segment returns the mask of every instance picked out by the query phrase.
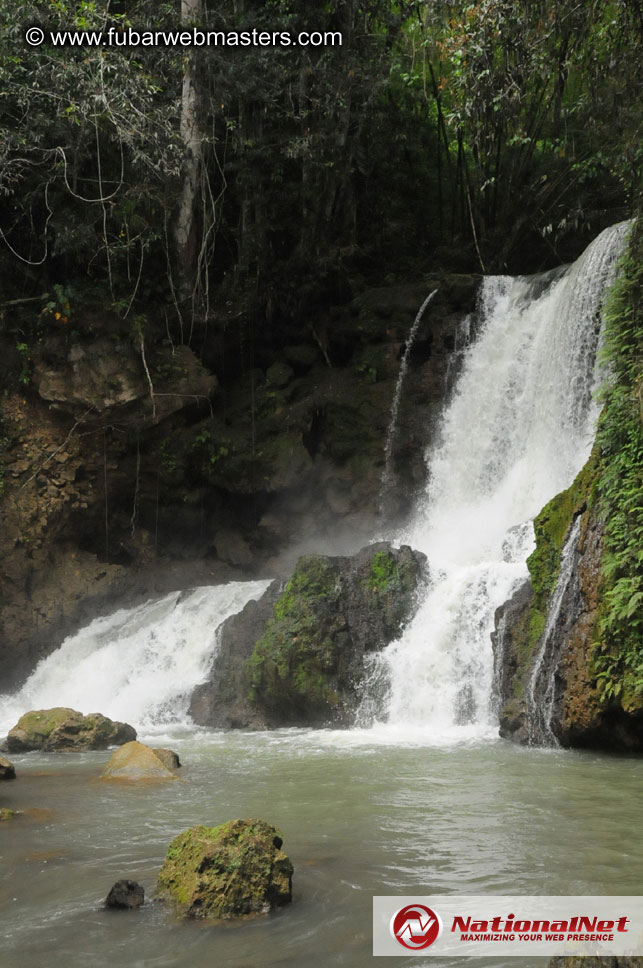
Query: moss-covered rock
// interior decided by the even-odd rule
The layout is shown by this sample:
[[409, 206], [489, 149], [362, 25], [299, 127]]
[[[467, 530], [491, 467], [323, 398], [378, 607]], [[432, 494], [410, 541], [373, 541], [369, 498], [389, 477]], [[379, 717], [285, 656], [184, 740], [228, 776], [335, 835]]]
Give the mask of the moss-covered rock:
[[536, 548], [527, 561], [534, 594], [534, 607], [543, 615], [546, 611], [547, 603], [557, 581], [560, 565], [560, 559], [564, 543], [574, 518], [588, 507], [594, 505], [598, 460], [597, 454], [593, 452], [588, 461], [569, 488], [555, 496], [542, 510], [534, 520], [534, 528], [536, 539]]
[[285, 586], [272, 585], [260, 602], [252, 604], [224, 624], [210, 682], [196, 689], [190, 712], [202, 726], [254, 726], [350, 724], [361, 696], [367, 654], [380, 650], [398, 637], [416, 609], [416, 591], [425, 571], [425, 557], [405, 546], [398, 550], [384, 543], [367, 547], [351, 558], [310, 555], [301, 558]]
[[20, 812], [7, 808], [0, 808], [0, 822], [6, 822], [20, 815]]
[[7, 738], [7, 745], [10, 752], [25, 752], [33, 750], [52, 751], [74, 751], [106, 749], [110, 746], [122, 744], [136, 739], [136, 731], [129, 724], [113, 721], [99, 713], [93, 713], [86, 715], [67, 707], [56, 707], [49, 709], [32, 711], [24, 714], [10, 731]]
[[125, 744], [115, 751], [101, 773], [101, 778], [109, 780], [139, 781], [144, 780], [172, 780], [177, 778], [174, 765], [170, 767], [171, 757], [176, 757], [177, 763], [179, 758], [168, 750], [154, 750], [137, 741], [132, 741]]
[[283, 841], [279, 830], [262, 820], [233, 820], [215, 827], [196, 826], [177, 836], [170, 844], [166, 858], [159, 874], [157, 896], [167, 901], [182, 915], [195, 918], [230, 918], [266, 912], [291, 901], [293, 865], [281, 849]]

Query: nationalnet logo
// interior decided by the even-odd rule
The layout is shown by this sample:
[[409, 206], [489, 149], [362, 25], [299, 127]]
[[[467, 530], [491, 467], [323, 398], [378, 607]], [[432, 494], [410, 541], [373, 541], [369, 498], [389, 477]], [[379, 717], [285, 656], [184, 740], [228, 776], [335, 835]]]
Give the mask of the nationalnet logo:
[[382, 956], [418, 954], [429, 955], [493, 956], [500, 950], [508, 956], [573, 955], [643, 955], [643, 898], [639, 896], [599, 897], [570, 896], [498, 897], [491, 896], [391, 897], [379, 896], [373, 900], [373, 954]]
[[404, 906], [394, 914], [391, 920], [390, 929], [392, 935], [404, 948], [412, 950], [425, 949], [438, 938], [442, 928], [442, 923], [439, 915], [430, 908], [420, 904]]

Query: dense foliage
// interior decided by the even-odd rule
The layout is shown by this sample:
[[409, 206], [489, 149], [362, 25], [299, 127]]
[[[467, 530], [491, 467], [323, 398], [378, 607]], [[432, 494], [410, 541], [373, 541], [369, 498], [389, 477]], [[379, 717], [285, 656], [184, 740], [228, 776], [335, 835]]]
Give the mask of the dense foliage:
[[601, 514], [605, 523], [605, 551], [602, 568], [602, 600], [595, 657], [595, 663], [606, 698], [617, 697], [625, 709], [640, 707], [643, 694], [643, 223], [638, 219], [632, 232], [628, 250], [621, 263], [619, 278], [611, 291], [606, 309], [606, 334], [605, 357], [610, 366], [611, 375], [604, 393], [604, 407], [599, 428], [600, 468], [598, 482]]
[[[589, 3], [518, 0], [330, 0], [322, 5], [301, 0], [192, 0], [154, 5], [147, 0], [65, 0], [30, 4], [0, 0], [0, 233], [4, 302], [31, 299], [64, 315], [64, 302], [107, 301], [125, 318], [138, 311], [159, 317], [163, 336], [168, 313], [177, 338], [188, 343], [218, 323], [223, 300], [245, 298], [269, 326], [343, 297], [346, 275], [373, 275], [422, 259], [422, 264], [530, 270], [577, 254], [586, 238], [631, 210], [631, 196], [641, 172], [640, 112], [636, 74], [641, 58], [641, 11], [626, 0], [593, 0]], [[27, 47], [22, 36], [28, 23], [53, 28], [179, 28], [187, 12], [203, 28], [342, 31], [342, 46], [271, 48]], [[25, 312], [14, 309], [13, 332], [29, 337]]]

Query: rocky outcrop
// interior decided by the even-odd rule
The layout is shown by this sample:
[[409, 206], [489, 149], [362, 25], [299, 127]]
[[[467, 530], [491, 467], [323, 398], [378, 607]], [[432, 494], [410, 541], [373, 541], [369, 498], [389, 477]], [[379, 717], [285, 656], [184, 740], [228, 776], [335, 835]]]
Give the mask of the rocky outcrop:
[[105, 901], [105, 906], [112, 909], [123, 910], [134, 910], [140, 908], [144, 903], [144, 888], [136, 882], [128, 879], [121, 879], [113, 885]]
[[[33, 373], [33, 383], [40, 397], [57, 410], [78, 414], [84, 411], [99, 415], [109, 411], [113, 419], [123, 419], [125, 409], [129, 408], [128, 415], [141, 423], [157, 423], [183, 407], [185, 394], [208, 399], [217, 384], [216, 378], [205, 370], [189, 347], [158, 347], [150, 360], [153, 369], [148, 377], [140, 347], [138, 351], [131, 340], [98, 338], [87, 341], [76, 340], [62, 352], [61, 341], [50, 335], [39, 347]], [[151, 374], [163, 373], [163, 391], [157, 395]]]
[[276, 828], [261, 820], [233, 820], [216, 827], [195, 826], [172, 840], [159, 875], [157, 896], [166, 901], [181, 915], [194, 918], [230, 918], [266, 912], [291, 902], [293, 865], [282, 849], [282, 836]]
[[425, 574], [426, 558], [405, 546], [398, 550], [383, 542], [366, 548], [353, 557], [306, 556], [300, 559], [289, 581], [284, 586], [274, 582], [259, 602], [250, 602], [242, 612], [226, 621], [219, 632], [220, 641], [209, 682], [197, 688], [191, 700], [190, 715], [201, 725], [220, 727], [351, 724], [365, 675], [365, 658], [397, 638], [416, 609], [416, 591]]
[[98, 713], [85, 715], [73, 709], [64, 707], [56, 707], [51, 709], [32, 711], [24, 714], [10, 731], [7, 737], [7, 744], [10, 752], [26, 752], [39, 749], [45, 752], [96, 750], [106, 749], [110, 746], [122, 744], [136, 738], [136, 731], [128, 724], [113, 721]]
[[154, 780], [173, 780], [177, 778], [175, 771], [178, 765], [178, 756], [168, 750], [154, 750], [136, 740], [124, 744], [115, 751], [101, 773], [101, 778], [108, 780], [137, 781]]
[[520, 743], [534, 741], [529, 728], [528, 685], [541, 649], [548, 618], [548, 610], [558, 580], [562, 550], [575, 520], [580, 518], [578, 539], [573, 559], [573, 572], [561, 595], [551, 633], [543, 674], [553, 686], [549, 725], [554, 738], [563, 746], [604, 748], [610, 750], [643, 750], [643, 703], [624, 702], [624, 697], [607, 698], [601, 694], [593, 664], [601, 599], [601, 564], [603, 553], [603, 528], [591, 499], [594, 470], [593, 458], [569, 489], [552, 500], [535, 520], [537, 548], [529, 560], [530, 579], [496, 614], [494, 642], [495, 672], [501, 735]]
[[16, 778], [15, 767], [8, 759], [1, 755], [0, 756], [0, 780], [10, 780]]

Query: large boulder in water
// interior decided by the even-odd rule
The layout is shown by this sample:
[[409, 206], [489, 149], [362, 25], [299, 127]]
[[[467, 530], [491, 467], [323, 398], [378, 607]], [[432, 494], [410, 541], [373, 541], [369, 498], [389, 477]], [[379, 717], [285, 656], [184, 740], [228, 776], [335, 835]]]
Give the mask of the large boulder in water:
[[100, 750], [136, 739], [136, 732], [133, 727], [125, 723], [113, 721], [99, 713], [83, 714], [73, 709], [64, 707], [57, 707], [49, 709], [32, 711], [24, 714], [10, 731], [7, 738], [9, 752], [26, 752], [34, 750], [50, 751], [71, 751]]
[[426, 558], [405, 545], [398, 550], [385, 543], [368, 546], [353, 557], [331, 557], [311, 555], [300, 558], [289, 581], [285, 585], [274, 582], [258, 602], [249, 602], [242, 612], [226, 621], [219, 632], [219, 646], [209, 681], [195, 689], [189, 711], [198, 724], [217, 727], [273, 727], [287, 725], [350, 725], [363, 693], [367, 656], [382, 649], [398, 637], [417, 608], [417, 588], [426, 573]]
[[172, 842], [159, 875], [157, 896], [169, 902], [180, 914], [195, 918], [229, 918], [266, 912], [291, 901], [293, 866], [282, 849], [282, 838], [278, 830], [263, 820], [233, 820], [216, 827], [196, 826], [177, 836]]
[[102, 779], [135, 781], [146, 780], [168, 780], [177, 779], [173, 764], [178, 762], [178, 756], [167, 750], [154, 750], [137, 741], [132, 741], [125, 744], [115, 751], [101, 773]]

